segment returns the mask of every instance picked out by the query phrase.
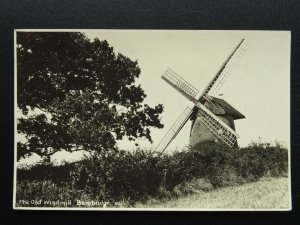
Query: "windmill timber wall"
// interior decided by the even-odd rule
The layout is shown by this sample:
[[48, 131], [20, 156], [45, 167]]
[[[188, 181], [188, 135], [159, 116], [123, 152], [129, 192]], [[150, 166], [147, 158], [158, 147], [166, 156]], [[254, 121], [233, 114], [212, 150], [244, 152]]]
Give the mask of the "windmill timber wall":
[[[200, 142], [211, 141], [216, 141], [218, 140], [214, 133], [211, 131], [200, 121], [198, 113], [197, 114], [195, 118], [192, 122], [191, 132], [190, 134], [189, 145], [194, 145]], [[227, 110], [226, 110], [218, 104], [208, 103], [210, 102], [205, 102], [205, 107], [209, 109], [211, 111], [220, 119], [234, 130], [235, 130], [235, 127], [234, 120], [238, 118], [232, 115], [228, 114]], [[241, 114], [240, 118], [244, 118], [245, 117]], [[237, 146], [237, 142], [236, 141], [235, 146]]]

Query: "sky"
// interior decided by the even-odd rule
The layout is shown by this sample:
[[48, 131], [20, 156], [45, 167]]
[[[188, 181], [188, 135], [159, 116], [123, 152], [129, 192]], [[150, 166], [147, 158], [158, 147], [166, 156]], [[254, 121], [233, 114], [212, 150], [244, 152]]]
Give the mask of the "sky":
[[[147, 140], [139, 140], [140, 148], [154, 148], [187, 106], [193, 107], [193, 104], [160, 78], [168, 66], [186, 80], [202, 91], [217, 72], [222, 64], [241, 40], [244, 38], [250, 46], [244, 56], [231, 73], [219, 92], [222, 96], [216, 96], [225, 100], [243, 114], [247, 118], [235, 121], [236, 130], [239, 135], [238, 144], [242, 147], [246, 146], [253, 141], [257, 141], [260, 137], [263, 142], [272, 142], [277, 141], [288, 146], [290, 145], [290, 32], [284, 31], [228, 31], [150, 30], [79, 30], [91, 39], [97, 38], [101, 40], [107, 40], [116, 53], [121, 53], [133, 60], [137, 60], [141, 71], [140, 78], [135, 82], [141, 85], [147, 95], [145, 102], [153, 107], [158, 104], [163, 104], [164, 110], [161, 119], [164, 125], [164, 129], [150, 129], [153, 142], [152, 146]], [[191, 123], [189, 121], [169, 146], [167, 151], [174, 151], [174, 149], [181, 149], [188, 145]], [[135, 149], [135, 144], [128, 141], [119, 141], [118, 146], [122, 149]], [[57, 158], [62, 157], [58, 154]]]
[[[237, 141], [241, 147], [246, 146], [252, 141], [262, 140], [268, 142], [279, 141], [289, 146], [290, 138], [290, 33], [282, 31], [204, 31], [124, 30], [94, 30], [83, 32], [91, 39], [98, 38], [102, 40], [107, 40], [110, 45], [114, 47], [115, 52], [119, 52], [138, 62], [141, 69], [141, 75], [138, 80], [147, 95], [146, 102], [151, 105], [164, 104], [164, 111], [162, 115], [162, 122], [166, 126], [162, 129], [151, 129], [154, 142], [152, 146], [145, 141], [140, 141], [140, 147], [155, 147], [167, 131], [187, 106], [194, 106], [174, 89], [160, 78], [168, 66], [169, 67], [201, 91], [203, 90], [216, 73], [222, 64], [241, 40], [244, 38], [250, 46], [241, 60], [235, 67], [222, 87], [218, 94], [223, 94], [221, 97], [242, 113], [247, 119], [235, 120], [236, 130], [240, 137]], [[191, 125], [189, 121], [167, 149], [171, 150], [188, 145], [190, 128]], [[134, 145], [126, 142], [121, 142], [118, 146], [125, 148], [134, 148]]]

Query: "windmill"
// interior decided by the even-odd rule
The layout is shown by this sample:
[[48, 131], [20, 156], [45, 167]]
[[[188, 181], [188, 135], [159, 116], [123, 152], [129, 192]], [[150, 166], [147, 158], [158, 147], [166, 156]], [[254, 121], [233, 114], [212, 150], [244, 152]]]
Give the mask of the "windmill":
[[169, 68], [165, 72], [161, 78], [165, 81], [185, 97], [194, 103], [194, 108], [187, 107], [170, 128], [156, 148], [161, 153], [165, 151], [168, 146], [177, 135], [190, 118], [192, 122], [189, 145], [193, 145], [199, 142], [213, 139], [215, 140], [219, 140], [231, 147], [236, 146], [238, 135], [235, 130], [234, 124], [234, 120], [245, 118], [245, 116], [239, 112], [226, 102], [225, 100], [214, 97], [215, 95], [223, 84], [234, 67], [245, 53], [248, 47], [243, 38], [241, 41], [225, 61], [219, 70], [199, 96], [199, 90]]

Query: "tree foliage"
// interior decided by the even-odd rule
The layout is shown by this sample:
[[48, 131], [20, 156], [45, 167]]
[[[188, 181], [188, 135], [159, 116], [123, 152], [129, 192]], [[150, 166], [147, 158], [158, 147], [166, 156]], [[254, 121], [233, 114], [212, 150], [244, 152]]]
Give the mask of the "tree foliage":
[[[119, 53], [115, 53], [113, 47], [109, 46], [108, 42], [97, 39], [89, 40], [84, 34], [76, 32], [17, 32], [17, 104], [22, 113], [17, 125], [18, 132], [26, 136], [26, 143], [18, 141], [18, 159], [34, 152], [41, 156], [48, 157], [58, 151], [64, 150], [69, 151], [75, 151], [80, 149], [99, 152], [116, 148], [116, 141], [127, 137], [133, 141], [139, 138], [147, 138], [151, 143], [150, 127], [163, 128], [159, 117], [163, 110], [162, 105], [152, 107], [143, 103], [146, 95], [140, 85], [134, 83], [141, 73], [138, 63]], [[41, 113], [28, 113], [33, 111]]]

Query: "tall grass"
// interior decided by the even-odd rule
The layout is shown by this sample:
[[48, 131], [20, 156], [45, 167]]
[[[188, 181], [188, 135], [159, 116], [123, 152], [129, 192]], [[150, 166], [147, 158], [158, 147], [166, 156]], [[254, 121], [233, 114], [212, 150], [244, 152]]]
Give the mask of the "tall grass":
[[61, 166], [57, 166], [40, 164], [28, 169], [17, 169], [17, 199], [29, 199], [38, 198], [42, 199], [49, 198], [62, 199], [60, 200], [70, 199], [74, 202], [79, 199], [88, 199], [108, 202], [108, 206], [114, 206], [117, 201], [127, 206], [132, 205], [137, 201], [145, 201], [149, 198], [165, 198], [182, 195], [199, 189], [206, 191], [221, 187], [237, 185], [257, 180], [266, 175], [275, 177], [286, 176], [288, 171], [288, 150], [279, 145], [272, 146], [268, 144], [253, 144], [245, 148], [229, 148], [222, 144], [213, 142], [199, 144], [186, 150], [167, 155], [165, 154], [160, 156], [154, 152], [139, 150], [133, 152], [121, 151], [110, 151], [100, 154], [95, 154], [75, 163], [67, 163]]

